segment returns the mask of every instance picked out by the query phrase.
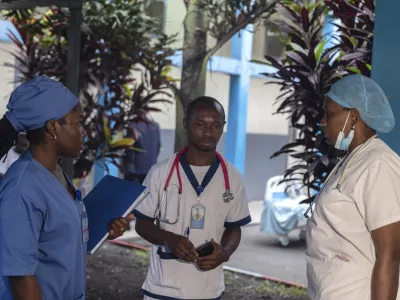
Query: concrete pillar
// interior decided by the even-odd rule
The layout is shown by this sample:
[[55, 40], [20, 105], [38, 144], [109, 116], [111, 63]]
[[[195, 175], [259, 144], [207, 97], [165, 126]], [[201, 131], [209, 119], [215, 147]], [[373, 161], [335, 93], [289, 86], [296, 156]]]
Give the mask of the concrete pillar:
[[[73, 93], [79, 97], [79, 80], [80, 60], [81, 38], [81, 25], [83, 21], [82, 8], [82, 4], [76, 7], [70, 8], [70, 21], [68, 33], [68, 49], [67, 68], [66, 85]], [[73, 160], [68, 158], [63, 158], [63, 168], [66, 174], [72, 179], [73, 173]]]
[[327, 14], [325, 18], [325, 21], [323, 29], [323, 37], [327, 39], [327, 44], [325, 45], [325, 49], [327, 49], [332, 48], [336, 43], [337, 45], [337, 40], [335, 40], [335, 36], [337, 32], [337, 28], [334, 24], [340, 24], [340, 20], [333, 18], [331, 14]]
[[[104, 162], [95, 162], [93, 167], [94, 171], [94, 185], [95, 185], [106, 175], [111, 175], [117, 177], [119, 177], [119, 168], [110, 162], [105, 161], [106, 166], [107, 164], [108, 172], [107, 170], [103, 163]], [[99, 98], [99, 104], [103, 105], [104, 103], [104, 96], [101, 95]], [[107, 85], [104, 90], [105, 93], [109, 92], [108, 91]]]
[[228, 121], [228, 126], [225, 155], [227, 159], [244, 174], [245, 165], [247, 134], [247, 114], [248, 96], [250, 84], [250, 61], [252, 57], [253, 32], [253, 25], [249, 25], [247, 30], [243, 30], [232, 38], [232, 49], [231, 47], [232, 58], [239, 60], [241, 64], [239, 75], [232, 75], [230, 82], [229, 108]]

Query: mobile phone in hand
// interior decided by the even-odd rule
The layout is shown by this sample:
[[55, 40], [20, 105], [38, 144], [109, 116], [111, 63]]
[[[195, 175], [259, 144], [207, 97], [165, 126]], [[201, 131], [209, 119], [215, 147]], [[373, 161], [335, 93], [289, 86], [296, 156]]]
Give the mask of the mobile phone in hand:
[[202, 245], [197, 248], [196, 247], [197, 254], [198, 252], [199, 257], [204, 257], [212, 254], [214, 250], [214, 247], [212, 243], [210, 242], [208, 242]]

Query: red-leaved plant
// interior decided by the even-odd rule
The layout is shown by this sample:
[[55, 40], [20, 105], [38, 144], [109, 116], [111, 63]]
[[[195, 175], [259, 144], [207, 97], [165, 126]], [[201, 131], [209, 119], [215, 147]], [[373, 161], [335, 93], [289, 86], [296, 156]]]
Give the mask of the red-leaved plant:
[[[160, 111], [155, 104], [159, 102], [170, 103], [173, 96], [165, 87], [173, 79], [166, 76], [171, 62], [168, 58], [175, 52], [170, 46], [174, 38], [159, 33], [156, 25], [158, 21], [144, 15], [141, 9], [141, 1], [126, 1], [122, 0], [110, 1], [105, 0], [86, 3], [83, 9], [84, 21], [82, 35], [79, 84], [79, 96], [85, 112], [84, 123], [87, 135], [82, 155], [74, 163], [74, 179], [87, 175], [96, 161], [102, 163], [107, 167], [106, 162], [111, 162], [122, 169], [120, 162], [126, 150], [132, 147], [134, 139], [124, 136], [129, 124], [143, 120], [150, 111]], [[65, 83], [66, 77], [69, 10], [51, 7], [46, 13], [33, 10], [16, 10], [5, 12], [5, 17], [13, 23], [22, 39], [10, 32], [9, 36], [20, 51], [13, 54], [17, 61], [17, 65], [10, 65], [18, 71], [18, 80], [23, 81], [35, 75], [45, 75]], [[132, 77], [134, 73], [143, 75]]]
[[[334, 83], [341, 78], [351, 73], [361, 73], [369, 76], [371, 58], [374, 2], [370, 0], [361, 1], [356, 0], [350, 5], [344, 1], [328, 0], [324, 2], [316, 0], [298, 4], [293, 1], [282, 1], [277, 9], [280, 17], [275, 21], [275, 26], [286, 33], [286, 51], [284, 57], [278, 59], [271, 57], [265, 57], [277, 71], [265, 75], [272, 79], [272, 83], [281, 85], [281, 92], [277, 100], [278, 106], [277, 113], [290, 115], [290, 125], [296, 130], [296, 139], [285, 145], [271, 157], [287, 154], [296, 159], [296, 163], [285, 170], [283, 181], [295, 183], [300, 180], [308, 188], [309, 198], [305, 202], [312, 201], [316, 191], [319, 191], [327, 175], [338, 161], [338, 157], [342, 154], [329, 145], [324, 137], [320, 122], [323, 116], [323, 102], [326, 94]], [[322, 33], [326, 21], [324, 17], [333, 10], [333, 16], [342, 20], [342, 24], [337, 25], [339, 34], [335, 38], [333, 47], [327, 47], [327, 39]]]

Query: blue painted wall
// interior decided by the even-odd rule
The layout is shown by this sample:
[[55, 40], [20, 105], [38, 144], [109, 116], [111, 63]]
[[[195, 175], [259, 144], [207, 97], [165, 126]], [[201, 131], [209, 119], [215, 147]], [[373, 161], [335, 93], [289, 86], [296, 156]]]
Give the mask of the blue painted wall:
[[21, 36], [19, 34], [17, 30], [11, 22], [4, 20], [0, 20], [0, 41], [4, 41], [11, 42], [10, 37], [9, 39], [8, 35], [10, 31], [18, 37], [21, 42], [22, 42]]
[[396, 126], [392, 132], [388, 134], [379, 134], [382, 139], [395, 151], [400, 155], [400, 140], [399, 136], [400, 130], [400, 80], [399, 76], [400, 62], [400, 32], [399, 28], [400, 12], [400, 1], [395, 1], [377, 1], [376, 8], [374, 38], [372, 68], [372, 77], [382, 88], [388, 97], [397, 122]]

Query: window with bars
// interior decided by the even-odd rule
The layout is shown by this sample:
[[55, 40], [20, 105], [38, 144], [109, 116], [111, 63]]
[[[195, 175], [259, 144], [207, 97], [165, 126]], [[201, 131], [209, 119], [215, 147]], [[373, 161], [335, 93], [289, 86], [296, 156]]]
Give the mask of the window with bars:
[[265, 56], [280, 57], [283, 55], [285, 47], [281, 40], [280, 35], [277, 33], [272, 32], [267, 29], [265, 34], [264, 53]]
[[166, 7], [165, 0], [146, 0], [145, 3], [145, 12], [151, 17], [155, 18], [159, 20], [158, 27], [158, 31], [160, 34], [164, 32]]

